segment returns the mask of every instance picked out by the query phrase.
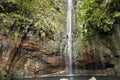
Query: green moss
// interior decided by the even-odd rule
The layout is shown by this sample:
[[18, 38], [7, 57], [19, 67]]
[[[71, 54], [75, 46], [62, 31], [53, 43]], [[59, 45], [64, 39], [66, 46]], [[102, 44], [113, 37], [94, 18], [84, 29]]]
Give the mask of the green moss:
[[119, 74], [120, 74], [120, 63], [116, 65], [115, 66], [114, 68], [116, 73]]
[[11, 72], [7, 71], [2, 71], [1, 75], [1, 79], [4, 80], [12, 80], [13, 76]]

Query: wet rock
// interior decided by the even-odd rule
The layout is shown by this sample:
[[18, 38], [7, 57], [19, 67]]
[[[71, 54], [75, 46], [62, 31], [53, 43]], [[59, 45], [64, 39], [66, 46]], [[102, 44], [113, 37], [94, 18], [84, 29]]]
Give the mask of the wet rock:
[[[87, 46], [89, 46], [91, 42], [93, 42], [92, 43], [94, 46], [95, 56], [94, 54], [95, 58], [95, 62], [98, 61], [96, 62], [100, 61], [105, 64], [105, 67], [108, 68], [115, 68], [116, 73], [119, 73], [119, 64], [118, 66], [120, 59], [119, 61], [120, 49], [120, 27], [119, 27], [120, 25], [113, 25], [115, 26], [114, 28], [110, 33], [110, 34], [106, 32], [99, 32], [92, 38], [91, 39], [93, 40], [90, 42], [88, 42]], [[88, 50], [91, 48], [89, 47], [87, 50]], [[86, 60], [87, 62], [87, 59]]]

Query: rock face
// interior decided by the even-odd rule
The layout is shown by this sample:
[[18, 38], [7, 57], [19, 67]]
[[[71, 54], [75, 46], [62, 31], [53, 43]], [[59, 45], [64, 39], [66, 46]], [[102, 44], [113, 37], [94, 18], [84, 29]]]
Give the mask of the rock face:
[[[99, 32], [96, 34], [95, 35], [91, 41], [89, 41], [87, 45], [84, 46], [81, 53], [82, 57], [81, 56], [79, 60], [79, 54], [78, 56], [78, 60], [76, 64], [79, 68], [92, 69], [105, 69], [109, 71], [110, 73], [114, 74], [116, 73], [114, 72], [119, 73], [119, 69], [120, 57], [120, 27], [118, 24], [112, 31], [108, 32]], [[90, 68], [91, 67], [93, 68]]]
[[61, 66], [65, 66], [65, 61], [64, 56], [59, 56], [57, 57], [47, 57], [46, 61], [48, 61], [46, 62], [52, 64], [50, 65], [54, 67]]
[[119, 57], [120, 59], [120, 41], [119, 43], [120, 39], [120, 27], [118, 24], [111, 32], [105, 33], [100, 33], [95, 37], [94, 42], [96, 49], [97, 52], [98, 50], [98, 54], [100, 57], [99, 58], [105, 62], [107, 62], [113, 64], [114, 64], [114, 66], [120, 62]]
[[[23, 42], [11, 40], [3, 36], [1, 36], [0, 39], [0, 70], [9, 70], [23, 76], [28, 74], [33, 76], [36, 75], [41, 75], [55, 73], [61, 70], [65, 69], [65, 56], [60, 54], [60, 51], [61, 50], [57, 50], [58, 44], [56, 47], [53, 43], [55, 42], [51, 41], [49, 43], [49, 47], [48, 45], [47, 47], [48, 43], [44, 44], [43, 47], [40, 47], [40, 46], [36, 44], [32, 44], [27, 42]], [[77, 68], [80, 69], [94, 70], [105, 69], [104, 71], [101, 72], [100, 71], [96, 71], [96, 73], [106, 73], [105, 71], [106, 71], [113, 75], [113, 74], [117, 73], [118, 75], [120, 72], [119, 68], [120, 66], [120, 41], [120, 27], [118, 26], [119, 27], [115, 27], [114, 31], [106, 33], [100, 32], [94, 36], [93, 40], [83, 47], [80, 57], [78, 54], [77, 58], [81, 57], [74, 63]], [[82, 73], [86, 74], [88, 72], [82, 71], [79, 72]], [[61, 52], [64, 52], [65, 48], [64, 50], [62, 46], [62, 50]], [[43, 48], [44, 47], [46, 48]]]
[[50, 53], [49, 51], [42, 48], [37, 45], [35, 45], [25, 42], [16, 42], [12, 40], [2, 37], [0, 37], [0, 68], [1, 72], [3, 70], [9, 70], [17, 74], [18, 75], [25, 76], [23, 75], [28, 74], [32, 76], [37, 75], [42, 75], [50, 73], [56, 72], [63, 68], [64, 68], [65, 64], [65, 61], [64, 56], [57, 56], [56, 53]]

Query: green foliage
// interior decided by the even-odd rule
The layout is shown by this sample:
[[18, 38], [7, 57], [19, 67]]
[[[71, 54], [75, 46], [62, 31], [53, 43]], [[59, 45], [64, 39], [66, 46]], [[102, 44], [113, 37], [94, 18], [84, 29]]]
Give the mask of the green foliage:
[[112, 30], [114, 26], [113, 26], [117, 20], [118, 17], [120, 17], [119, 7], [120, 7], [119, 5], [120, 1], [118, 0], [77, 0], [77, 8], [76, 10], [77, 18], [79, 22], [77, 23], [79, 23], [78, 26], [83, 26], [81, 27], [80, 28], [84, 35], [86, 35], [87, 38], [89, 36], [90, 37], [97, 33], [101, 32], [99, 31], [107, 32], [111, 31], [111, 28]]
[[12, 80], [13, 77], [11, 72], [3, 71], [2, 71], [1, 75], [1, 79], [4, 80]]
[[[63, 6], [62, 7], [63, 3], [64, 2], [57, 0], [42, 0], [40, 3], [39, 10], [37, 11], [37, 15], [34, 15], [34, 19], [36, 20], [35, 25], [35, 27], [38, 31], [39, 29], [39, 31], [41, 38], [52, 39], [53, 39], [56, 34], [54, 33], [58, 33], [62, 31], [64, 27], [65, 23], [65, 14], [64, 11], [65, 13]], [[63, 21], [64, 23], [62, 23]], [[63, 28], [60, 28], [61, 27]]]
[[92, 43], [96, 37], [96, 36], [101, 35], [108, 35], [112, 33], [113, 33], [114, 28], [116, 24], [120, 24], [119, 22], [120, 18], [120, 1], [118, 0], [76, 0], [74, 7], [75, 7], [76, 23], [77, 28], [78, 32], [79, 33], [73, 35], [77, 35], [77, 37], [75, 41], [75, 45], [76, 45], [75, 49], [79, 56], [80, 51], [82, 50], [83, 46], [89, 43]]
[[[7, 6], [11, 5], [11, 7], [9, 7], [8, 6], [8, 10], [6, 12], [5, 6], [0, 6], [0, 8], [5, 9], [5, 11], [0, 13], [2, 23], [0, 24], [1, 28], [0, 30], [1, 34], [5, 34], [4, 33], [8, 35], [12, 38], [16, 40], [24, 35], [27, 29], [30, 29], [31, 35], [37, 37], [38, 37], [42, 40], [46, 38], [46, 40], [48, 39], [52, 39], [59, 33], [62, 31], [63, 31], [65, 24], [65, 11], [63, 6], [64, 2], [59, 0], [7, 0], [9, 1], [5, 3], [10, 5]], [[17, 9], [12, 12], [13, 11], [12, 9], [10, 13], [9, 11], [9, 8], [13, 9], [15, 8], [11, 8], [13, 7], [17, 7]], [[13, 4], [15, 5], [17, 6], [13, 6]], [[57, 34], [55, 34], [56, 32]]]
[[39, 0], [15, 0], [15, 3], [18, 4], [19, 7], [24, 10], [25, 9], [32, 10], [37, 8], [38, 6], [37, 7], [38, 3]]

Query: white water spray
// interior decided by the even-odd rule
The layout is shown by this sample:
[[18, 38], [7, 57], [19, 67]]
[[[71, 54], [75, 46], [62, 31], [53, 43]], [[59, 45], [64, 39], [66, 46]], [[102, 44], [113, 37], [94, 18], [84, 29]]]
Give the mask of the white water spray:
[[67, 57], [66, 62], [67, 62], [66, 66], [67, 68], [66, 69], [68, 74], [72, 74], [73, 70], [72, 72], [72, 8], [73, 8], [72, 4], [72, 0], [68, 0], [67, 14]]

